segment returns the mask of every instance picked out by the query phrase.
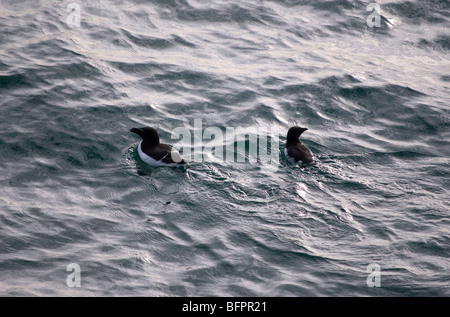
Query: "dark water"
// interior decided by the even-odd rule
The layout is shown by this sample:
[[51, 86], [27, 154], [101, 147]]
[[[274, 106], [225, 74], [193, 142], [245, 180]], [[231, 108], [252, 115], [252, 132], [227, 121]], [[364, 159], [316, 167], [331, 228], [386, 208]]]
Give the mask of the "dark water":
[[[380, 25], [370, 28], [367, 22], [369, 1], [199, 1], [189, 0], [79, 1], [80, 27], [68, 22], [70, 1], [4, 1], [0, 2], [0, 295], [5, 296], [426, 296], [450, 296], [450, 182], [450, 60], [450, 1], [382, 1]], [[295, 123], [310, 128], [302, 137], [317, 157], [317, 164], [305, 167], [290, 166], [280, 151], [278, 167], [270, 170], [262, 162], [194, 161], [185, 169], [146, 167], [135, 153], [139, 139], [128, 131], [133, 126], [151, 125], [157, 128], [163, 141], [173, 143], [171, 131], [183, 126], [200, 133], [209, 127], [278, 128], [281, 151], [287, 129]], [[79, 264], [81, 287], [69, 287], [67, 266], [72, 263]], [[379, 265], [381, 275], [370, 275], [369, 264]], [[381, 283], [369, 288], [368, 278]], [[202, 128], [194, 127], [194, 120], [201, 120]]]

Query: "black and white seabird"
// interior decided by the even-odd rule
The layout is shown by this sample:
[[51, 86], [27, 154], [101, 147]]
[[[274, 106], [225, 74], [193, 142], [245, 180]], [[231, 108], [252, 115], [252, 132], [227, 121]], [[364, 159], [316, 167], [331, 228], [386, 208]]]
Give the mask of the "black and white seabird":
[[287, 134], [287, 139], [284, 151], [284, 153], [289, 162], [293, 164], [309, 164], [314, 162], [314, 156], [313, 154], [306, 145], [302, 144], [299, 138], [302, 133], [309, 129], [296, 126], [290, 128]]
[[160, 143], [159, 136], [155, 128], [149, 127], [143, 127], [141, 128], [132, 128], [130, 131], [142, 137], [142, 141], [139, 143], [138, 150], [139, 155], [142, 160], [146, 163], [153, 166], [182, 166], [186, 163], [177, 150], [175, 150], [171, 145], [165, 144]]

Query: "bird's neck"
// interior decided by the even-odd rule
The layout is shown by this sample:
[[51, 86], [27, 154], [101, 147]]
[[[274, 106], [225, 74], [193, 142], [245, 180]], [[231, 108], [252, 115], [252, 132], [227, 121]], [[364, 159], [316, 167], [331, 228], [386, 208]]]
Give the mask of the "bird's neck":
[[159, 144], [159, 141], [151, 140], [144, 140], [144, 138], [141, 142], [141, 146], [144, 148], [151, 147], [153, 147]]
[[298, 139], [295, 139], [291, 140], [287, 140], [286, 144], [288, 145], [289, 144], [301, 144], [301, 141]]

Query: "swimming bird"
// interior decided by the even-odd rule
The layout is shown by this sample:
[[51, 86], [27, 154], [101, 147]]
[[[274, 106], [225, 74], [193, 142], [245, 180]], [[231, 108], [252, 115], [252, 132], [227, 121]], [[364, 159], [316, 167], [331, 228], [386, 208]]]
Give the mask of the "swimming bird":
[[289, 162], [293, 164], [309, 164], [314, 162], [314, 156], [310, 149], [299, 140], [300, 135], [305, 131], [309, 129], [295, 126], [290, 128], [287, 134], [287, 139], [284, 151], [284, 153]]
[[154, 128], [150, 127], [144, 127], [140, 128], [133, 128], [129, 131], [142, 137], [142, 141], [139, 143], [138, 150], [139, 155], [142, 160], [146, 163], [153, 166], [182, 166], [186, 163], [178, 151], [168, 144], [164, 144], [160, 143], [158, 132]]

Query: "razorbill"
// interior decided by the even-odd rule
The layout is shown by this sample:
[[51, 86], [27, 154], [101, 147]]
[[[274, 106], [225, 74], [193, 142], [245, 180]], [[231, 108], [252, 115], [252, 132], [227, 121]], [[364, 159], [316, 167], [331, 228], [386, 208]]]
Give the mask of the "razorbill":
[[139, 155], [142, 160], [146, 163], [153, 166], [180, 166], [186, 164], [186, 163], [177, 150], [175, 150], [172, 146], [165, 144], [160, 143], [159, 136], [155, 128], [150, 127], [144, 127], [140, 128], [132, 128], [130, 131], [142, 137], [142, 141], [139, 143], [138, 150]]
[[314, 162], [314, 156], [313, 154], [306, 145], [302, 144], [299, 138], [302, 133], [309, 129], [296, 126], [290, 128], [287, 134], [287, 139], [284, 151], [284, 153], [289, 162], [293, 164], [309, 164]]

